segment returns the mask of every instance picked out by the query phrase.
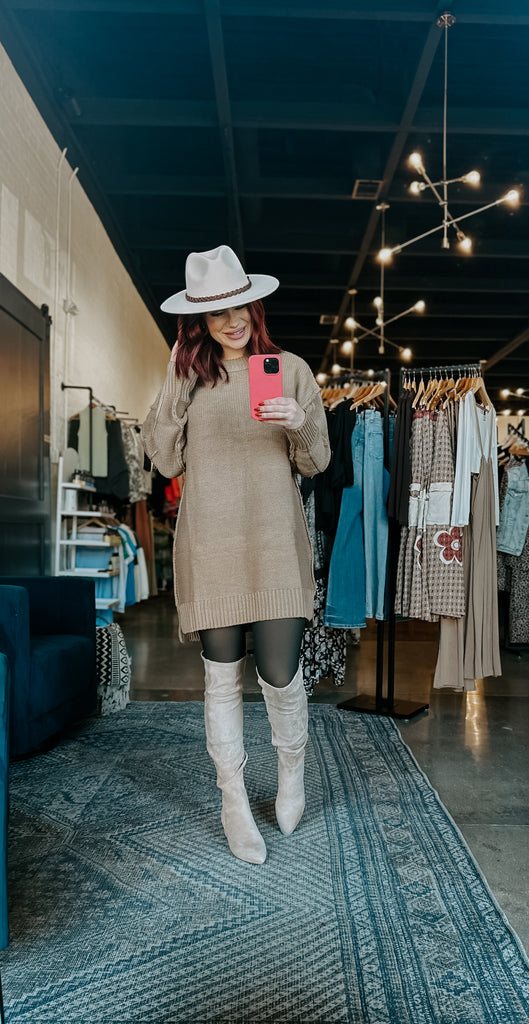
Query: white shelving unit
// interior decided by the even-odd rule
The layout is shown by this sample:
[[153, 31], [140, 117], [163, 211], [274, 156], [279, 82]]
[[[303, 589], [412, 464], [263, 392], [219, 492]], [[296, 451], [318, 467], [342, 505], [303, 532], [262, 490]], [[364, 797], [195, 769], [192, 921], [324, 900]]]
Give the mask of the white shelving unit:
[[[79, 484], [63, 481], [64, 468], [62, 455], [59, 459], [55, 549], [55, 575], [82, 577], [93, 579], [102, 579], [116, 577], [125, 572], [123, 549], [121, 541], [115, 543], [84, 537], [79, 534], [79, 527], [82, 521], [105, 517], [103, 512], [78, 508], [78, 498], [80, 493], [95, 496], [95, 489]], [[107, 548], [109, 552], [109, 568], [103, 569], [76, 566], [76, 550], [81, 547], [100, 548]], [[114, 596], [110, 598], [96, 598], [96, 609], [101, 610], [116, 607], [119, 603], [119, 598]], [[117, 554], [118, 564], [111, 567], [112, 553]]]

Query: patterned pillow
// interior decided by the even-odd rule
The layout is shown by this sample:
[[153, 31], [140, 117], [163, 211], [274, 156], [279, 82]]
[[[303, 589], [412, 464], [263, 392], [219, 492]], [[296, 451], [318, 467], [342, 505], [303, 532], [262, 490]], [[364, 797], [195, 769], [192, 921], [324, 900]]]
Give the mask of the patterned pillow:
[[96, 628], [96, 644], [98, 687], [98, 708], [101, 714], [105, 715], [125, 708], [129, 702], [130, 696], [131, 661], [127, 651], [125, 640], [121, 627], [114, 622], [105, 626]]

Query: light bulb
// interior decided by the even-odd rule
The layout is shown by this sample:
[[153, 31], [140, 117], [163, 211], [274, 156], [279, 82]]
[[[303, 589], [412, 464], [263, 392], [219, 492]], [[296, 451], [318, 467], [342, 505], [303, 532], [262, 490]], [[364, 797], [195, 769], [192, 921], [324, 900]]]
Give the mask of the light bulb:
[[326, 374], [322, 372], [323, 373], [318, 373], [316, 376], [316, 380], [319, 385], [320, 383], [320, 385], [325, 383], [327, 379], [327, 375]]
[[503, 409], [502, 411], [502, 415], [506, 416], [510, 416], [511, 414], [511, 410], [509, 409]]
[[519, 397], [520, 396], [524, 394], [524, 389], [520, 387], [516, 389], [516, 393]]
[[381, 343], [378, 348], [378, 353], [380, 354], [384, 354], [385, 352], [385, 348], [383, 344]]
[[333, 374], [337, 374], [341, 372], [341, 368], [340, 365], [336, 363], [332, 365], [331, 369], [331, 373]]
[[509, 389], [505, 388], [500, 391], [500, 394], [502, 398], [508, 398], [511, 393]]
[[353, 344], [352, 341], [348, 340], [349, 341], [345, 341], [341, 347], [341, 352], [344, 354], [350, 354], [353, 348]]
[[370, 368], [370, 369], [367, 370], [367, 375], [370, 377], [374, 376], [375, 370]]
[[381, 316], [377, 316], [375, 323], [376, 323], [376, 326], [381, 327], [382, 327], [384, 322], [382, 317]]
[[480, 172], [476, 170], [472, 170], [463, 176], [462, 179], [463, 182], [472, 186], [475, 187], [479, 186], [481, 183], [481, 177]]
[[409, 187], [409, 191], [412, 195], [416, 195], [416, 196], [420, 194], [422, 190], [422, 186], [420, 182], [415, 180], [410, 183]]
[[418, 300], [412, 308], [413, 308], [413, 310], [419, 313], [423, 313], [425, 311], [426, 305], [424, 301], [425, 300]]
[[393, 250], [387, 247], [383, 247], [379, 252], [377, 257], [378, 261], [384, 264], [388, 264], [392, 261], [393, 255]]
[[524, 417], [526, 413], [526, 410], [520, 409], [518, 410], [517, 411], [517, 415], [521, 417]]
[[408, 159], [408, 165], [412, 168], [422, 173], [424, 172], [424, 167], [422, 157], [420, 153], [416, 151], [411, 154]]
[[520, 201], [520, 193], [518, 189], [513, 189], [506, 193], [506, 195], [499, 201], [505, 202], [514, 207], [518, 205]]
[[403, 360], [409, 361], [412, 357], [412, 350], [408, 347], [407, 347], [403, 349], [402, 348], [400, 353]]
[[357, 325], [355, 320], [352, 316], [348, 316], [345, 321], [345, 325], [348, 329], [353, 330], [355, 329]]
[[470, 254], [472, 250], [473, 243], [471, 238], [467, 236], [463, 236], [463, 237], [459, 239], [457, 244], [460, 251], [464, 254]]
[[373, 305], [379, 310], [382, 305], [382, 298], [378, 295], [373, 301]]

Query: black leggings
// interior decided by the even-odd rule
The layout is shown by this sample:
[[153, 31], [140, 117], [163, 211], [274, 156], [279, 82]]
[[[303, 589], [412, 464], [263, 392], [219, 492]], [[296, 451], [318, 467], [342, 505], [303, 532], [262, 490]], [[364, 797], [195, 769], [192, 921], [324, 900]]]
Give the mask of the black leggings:
[[[298, 669], [301, 644], [305, 623], [305, 618], [283, 618], [252, 623], [255, 662], [259, 674], [263, 680], [276, 687], [284, 687], [290, 683]], [[204, 655], [207, 660], [226, 663], [240, 660], [246, 653], [246, 625], [235, 625], [227, 627], [208, 629], [199, 631]]]

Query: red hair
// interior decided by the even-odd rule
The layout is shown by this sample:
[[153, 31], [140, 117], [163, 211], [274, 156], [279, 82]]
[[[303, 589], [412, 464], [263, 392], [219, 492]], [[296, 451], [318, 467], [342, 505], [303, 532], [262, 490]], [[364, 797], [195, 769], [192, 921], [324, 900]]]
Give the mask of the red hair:
[[[228, 371], [222, 361], [223, 357], [222, 346], [210, 336], [203, 314], [183, 314], [178, 317], [178, 338], [174, 360], [177, 377], [187, 377], [190, 369], [195, 370], [201, 383], [213, 383], [213, 387], [224, 376], [229, 381]], [[265, 323], [265, 313], [263, 303], [258, 300], [247, 304], [251, 319], [251, 334], [246, 350], [249, 354], [273, 354], [281, 351], [270, 339]]]

